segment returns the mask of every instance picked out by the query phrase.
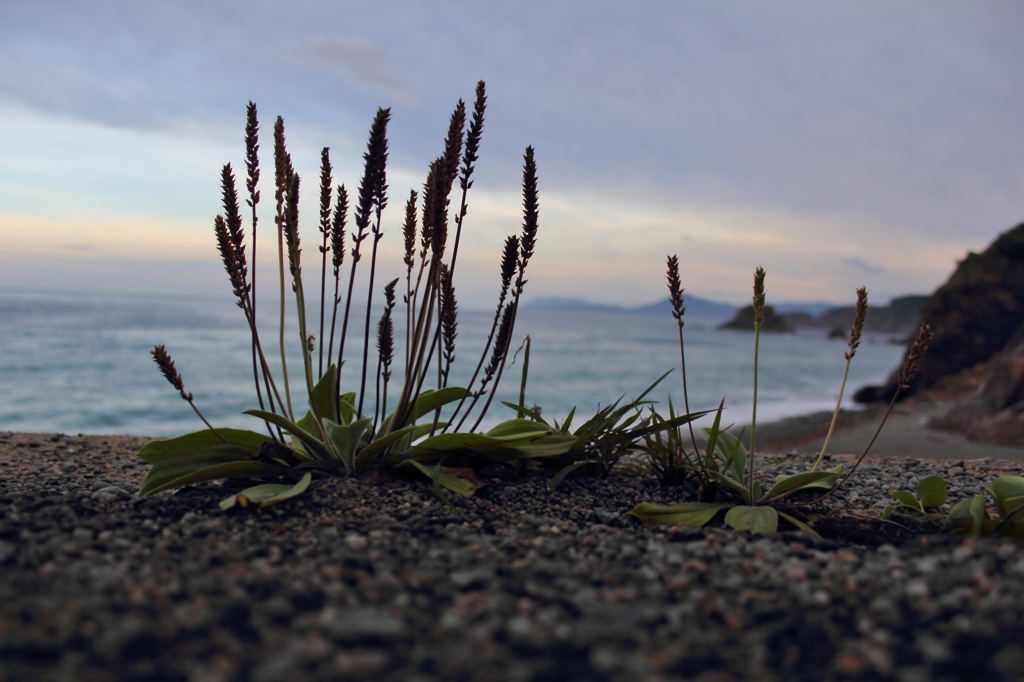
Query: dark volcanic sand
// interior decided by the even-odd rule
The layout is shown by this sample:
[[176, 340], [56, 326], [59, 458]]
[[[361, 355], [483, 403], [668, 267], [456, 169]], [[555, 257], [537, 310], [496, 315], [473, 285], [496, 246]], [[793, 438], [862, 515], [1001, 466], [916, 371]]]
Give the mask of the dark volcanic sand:
[[[1001, 539], [908, 538], [898, 526], [857, 518], [878, 512], [892, 486], [911, 488], [923, 476], [936, 472], [952, 480], [954, 499], [973, 494], [1002, 471], [1020, 473], [1020, 464], [984, 460], [930, 463], [913, 460], [870, 461], [829, 503], [837, 522], [819, 518], [824, 508], [796, 510], [832, 539], [817, 543], [789, 529], [768, 538], [721, 529], [646, 528], [625, 515], [638, 501], [676, 502], [683, 492], [635, 475], [608, 480], [573, 478], [552, 493], [542, 472], [485, 471], [487, 487], [453, 511], [421, 483], [402, 479], [376, 486], [338, 479], [315, 481], [304, 498], [268, 510], [221, 512], [216, 503], [240, 486], [203, 485], [141, 501], [133, 500], [146, 468], [133, 455], [144, 439], [0, 434], [0, 680], [109, 680], [705, 680], [1024, 680], [1024, 546]], [[775, 466], [776, 473], [807, 466], [805, 458]], [[914, 517], [896, 516], [903, 525], [921, 529]]]

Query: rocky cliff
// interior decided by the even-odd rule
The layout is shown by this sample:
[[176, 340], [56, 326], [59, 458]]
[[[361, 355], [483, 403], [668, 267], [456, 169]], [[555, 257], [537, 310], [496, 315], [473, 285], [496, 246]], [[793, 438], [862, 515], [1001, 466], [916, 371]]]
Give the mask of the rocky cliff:
[[[893, 299], [888, 306], [870, 306], [865, 323], [865, 331], [892, 334], [902, 336], [911, 336], [920, 324], [920, 307], [927, 297], [922, 295], [913, 295]], [[809, 328], [840, 329], [848, 333], [854, 318], [855, 310], [853, 306], [833, 308], [816, 317], [803, 312], [790, 313], [782, 315], [790, 325], [796, 328]]]
[[[946, 282], [920, 305], [921, 319], [931, 325], [934, 339], [906, 396], [937, 386], [942, 379], [989, 360], [1006, 348], [1024, 323], [1024, 222], [1000, 236], [982, 253], [969, 253]], [[896, 389], [894, 373], [883, 387], [865, 387], [854, 398], [862, 402], [888, 401]]]

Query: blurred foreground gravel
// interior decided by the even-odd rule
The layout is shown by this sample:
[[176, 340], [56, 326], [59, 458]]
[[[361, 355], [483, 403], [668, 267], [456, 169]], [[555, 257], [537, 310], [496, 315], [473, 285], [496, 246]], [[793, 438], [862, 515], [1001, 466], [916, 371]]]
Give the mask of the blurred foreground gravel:
[[[877, 514], [894, 486], [912, 488], [920, 478], [935, 472], [950, 479], [953, 501], [978, 491], [1000, 473], [1020, 473], [1020, 463], [984, 461], [927, 463], [911, 460], [871, 461], [829, 504], [846, 512], [839, 522], [818, 518], [825, 508], [797, 510], [830, 540], [818, 543], [788, 528], [771, 538], [743, 535], [722, 529], [647, 529], [625, 514], [640, 501], [674, 503], [683, 493], [634, 474], [609, 480], [570, 479], [554, 492], [546, 489], [547, 474], [497, 469], [483, 474], [488, 486], [453, 510], [414, 479], [371, 485], [339, 479], [315, 481], [304, 498], [268, 510], [220, 512], [217, 502], [243, 486], [203, 485], [141, 501], [133, 499], [147, 467], [133, 455], [145, 439], [0, 433], [0, 680], [411, 680], [899, 680], [1024, 680], [1024, 546], [1001, 540], [961, 540], [938, 536], [912, 538], [897, 526], [857, 517]], [[773, 467], [774, 474], [808, 466], [799, 458]], [[919, 531], [923, 524], [912, 517], [895, 515], [899, 523]]]

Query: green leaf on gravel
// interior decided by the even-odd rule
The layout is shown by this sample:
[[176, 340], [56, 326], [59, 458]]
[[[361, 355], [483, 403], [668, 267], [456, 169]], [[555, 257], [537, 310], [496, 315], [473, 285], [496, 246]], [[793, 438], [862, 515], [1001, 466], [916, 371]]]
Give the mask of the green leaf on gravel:
[[1004, 475], [997, 478], [991, 485], [985, 488], [995, 499], [1001, 518], [1005, 518], [1018, 505], [1012, 505], [1008, 504], [1010, 499], [1015, 498], [1024, 497], [1024, 477]]
[[465, 498], [471, 497], [483, 484], [469, 479], [459, 470], [446, 467], [429, 467], [409, 458], [403, 464], [412, 466], [439, 485]]
[[918, 498], [922, 508], [930, 508], [939, 507], [946, 503], [947, 497], [947, 485], [944, 479], [938, 476], [929, 476], [921, 480], [917, 487]]
[[221, 501], [219, 505], [222, 510], [227, 510], [237, 505], [243, 508], [250, 506], [268, 507], [299, 495], [307, 489], [311, 480], [311, 474], [307, 473], [295, 485], [279, 484], [264, 484], [248, 488]]
[[781, 475], [777, 477], [775, 485], [762, 497], [760, 501], [767, 501], [788, 493], [807, 488], [822, 487], [829, 489], [834, 485], [843, 465], [838, 466], [839, 471], [829, 470], [822, 471], [806, 472], [794, 475]]
[[254, 455], [263, 444], [271, 438], [266, 434], [261, 434], [253, 431], [229, 428], [217, 428], [220, 436], [207, 429], [164, 440], [154, 440], [142, 447], [137, 454], [143, 460], [152, 464], [165, 460], [183, 456], [224, 445], [236, 446]]
[[638, 505], [628, 513], [648, 525], [675, 525], [680, 524], [692, 527], [703, 527], [720, 511], [733, 505], [696, 502], [689, 502], [666, 506], [653, 504], [644, 502]]
[[775, 509], [769, 506], [735, 506], [726, 513], [725, 523], [736, 530], [743, 531], [748, 531], [755, 534], [767, 534], [776, 532], [778, 523], [778, 514]]
[[892, 492], [891, 497], [899, 502], [903, 505], [911, 508], [923, 513], [924, 509], [920, 502], [911, 492], [903, 490]]

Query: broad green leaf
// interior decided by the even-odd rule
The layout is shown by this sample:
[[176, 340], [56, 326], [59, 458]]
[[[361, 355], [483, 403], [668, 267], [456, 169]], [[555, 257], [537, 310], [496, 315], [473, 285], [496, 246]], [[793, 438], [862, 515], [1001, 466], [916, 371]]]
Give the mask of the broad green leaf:
[[234, 446], [220, 446], [186, 456], [164, 460], [153, 465], [149, 471], [138, 494], [139, 498], [148, 496], [160, 491], [196, 482], [235, 477], [270, 476], [287, 475], [291, 470], [285, 467], [253, 461], [248, 453]]
[[414, 412], [414, 419], [418, 419], [424, 415], [434, 411], [438, 408], [450, 403], [458, 401], [470, 394], [467, 389], [459, 387], [447, 387], [437, 390], [426, 390], [422, 392], [416, 402], [416, 408]]
[[995, 500], [1001, 517], [1004, 519], [1011, 509], [1005, 502], [1010, 498], [1020, 497], [1024, 496], [1024, 477], [1005, 475], [997, 478], [991, 485], [985, 488], [992, 495]]
[[320, 439], [283, 416], [262, 410], [247, 410], [242, 413], [263, 419], [282, 428], [294, 437], [299, 439], [311, 456], [320, 459], [329, 459], [333, 458], [330, 450]]
[[482, 452], [489, 449], [514, 447], [518, 445], [525, 445], [535, 440], [553, 435], [549, 429], [541, 430], [535, 430], [531, 432], [512, 432], [505, 435], [496, 436], [464, 432], [448, 433], [435, 435], [417, 443], [415, 447], [419, 448], [442, 451], [471, 450]]
[[478, 488], [482, 486], [445, 467], [428, 467], [414, 460], [410, 459], [403, 462], [403, 464], [413, 466], [437, 484], [465, 498], [471, 497]]
[[946, 503], [947, 497], [947, 485], [944, 479], [938, 476], [929, 476], [921, 480], [917, 487], [917, 492], [919, 501], [922, 508], [932, 508], [939, 507]]
[[541, 458], [558, 456], [570, 453], [578, 440], [572, 435], [555, 433], [524, 444], [520, 444], [481, 451], [481, 455], [493, 460], [504, 461]]
[[[414, 423], [422, 416], [446, 405], [460, 400], [464, 397], [471, 396], [471, 393], [464, 388], [458, 387], [446, 387], [439, 390], [430, 389], [422, 391], [417, 400], [412, 414], [406, 424], [395, 425], [395, 429], [405, 427]], [[387, 428], [394, 416], [393, 412], [387, 415], [381, 423], [383, 428]]]
[[991, 520], [986, 509], [984, 496], [978, 494], [972, 498], [961, 500], [953, 506], [947, 518], [952, 523], [963, 533], [976, 537], [981, 535], [987, 523]]
[[[148, 443], [139, 450], [138, 456], [145, 461], [154, 464], [160, 461], [181, 456], [224, 445], [224, 441], [208, 429], [164, 440], [155, 440]], [[254, 455], [264, 443], [271, 439], [267, 433], [261, 434], [253, 431], [228, 428], [217, 428], [218, 433], [231, 445], [240, 447]]]
[[323, 420], [324, 427], [339, 458], [350, 466], [354, 465], [355, 455], [363, 436], [372, 425], [372, 420], [368, 418], [354, 420], [346, 425], [339, 425], [328, 419]]
[[766, 534], [776, 532], [778, 523], [778, 514], [775, 509], [769, 506], [735, 506], [728, 511], [725, 517], [725, 523], [736, 530], [741, 531], [748, 531], [755, 534]]
[[[829, 469], [825, 469], [815, 473], [825, 473], [829, 476], [801, 485], [798, 489], [809, 489], [816, 488], [829, 490], [834, 487], [840, 474], [845, 470], [845, 466], [840, 464], [835, 467]], [[772, 489], [768, 494], [765, 499], [772, 499], [774, 496], [772, 491], [781, 483], [792, 479], [794, 475], [777, 475], [776, 482]]]
[[697, 502], [688, 502], [667, 506], [651, 504], [644, 502], [635, 507], [628, 513], [646, 524], [655, 525], [676, 525], [680, 524], [692, 527], [701, 527], [705, 525], [720, 511], [733, 506], [726, 504], [717, 504]]
[[343, 394], [339, 398], [339, 410], [341, 415], [342, 423], [345, 424], [351, 423], [357, 416], [356, 403], [356, 392], [348, 392]]
[[924, 514], [924, 509], [919, 501], [911, 492], [903, 490], [892, 492], [891, 497], [905, 506], [909, 507], [918, 511]]
[[307, 473], [295, 485], [279, 484], [264, 484], [248, 488], [221, 501], [219, 505], [222, 510], [227, 510], [237, 505], [245, 508], [251, 505], [257, 505], [262, 508], [276, 504], [301, 494], [307, 489], [311, 480], [311, 474]]
[[[815, 485], [827, 480], [831, 480], [833, 486], [839, 472], [827, 471], [813, 471], [790, 476], [782, 475], [778, 476], [775, 485], [759, 500], [763, 502], [774, 499], [787, 493], [802, 489], [823, 486]], [[823, 487], [831, 488], [831, 484]]]
[[895, 509], [893, 505], [889, 504], [884, 507], [881, 513], [880, 518], [884, 520], [889, 518]]
[[1019, 497], [1013, 497], [1005, 499], [1004, 501], [1007, 511], [1005, 515], [1000, 515], [1003, 520], [1015, 515], [1019, 521], [1021, 519], [1020, 514], [1024, 509], [1024, 496]]
[[338, 397], [335, 391], [337, 376], [337, 370], [335, 364], [330, 364], [311, 392], [310, 399], [310, 407], [316, 416], [337, 420], [337, 413]]
[[[419, 425], [411, 425], [390, 433], [374, 440], [359, 452], [358, 461], [363, 462], [368, 461], [393, 443], [405, 437], [409, 438], [411, 443], [430, 432], [433, 428], [433, 423]], [[447, 422], [439, 422], [438, 427], [443, 428]]]
[[500, 423], [483, 435], [494, 438], [507, 438], [513, 436], [528, 438], [536, 438], [552, 434], [552, 429], [549, 427], [541, 428], [536, 421], [525, 419], [512, 419]]
[[818, 540], [822, 540], [822, 537], [808, 525], [781, 511], [776, 510], [778, 514], [778, 516], [814, 538]]

